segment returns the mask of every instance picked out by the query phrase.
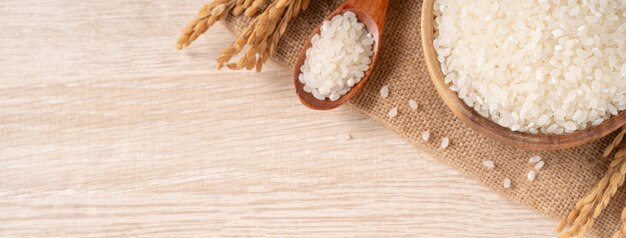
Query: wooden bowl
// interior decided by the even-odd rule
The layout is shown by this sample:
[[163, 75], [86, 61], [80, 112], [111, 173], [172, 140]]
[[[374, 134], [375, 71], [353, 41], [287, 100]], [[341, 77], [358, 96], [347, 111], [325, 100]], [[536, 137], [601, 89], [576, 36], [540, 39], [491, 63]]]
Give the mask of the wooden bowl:
[[441, 70], [433, 44], [434, 36], [434, 4], [435, 0], [424, 0], [422, 8], [421, 29], [422, 44], [427, 67], [431, 78], [439, 94], [451, 111], [462, 121], [471, 128], [483, 135], [493, 140], [522, 149], [529, 150], [556, 150], [569, 148], [589, 143], [606, 136], [626, 124], [626, 110], [622, 112], [599, 125], [590, 127], [586, 129], [570, 133], [558, 135], [535, 134], [520, 132], [515, 132], [505, 127], [499, 125], [491, 120], [480, 115], [472, 108], [468, 106], [458, 97], [457, 93], [449, 89], [449, 87], [444, 81], [444, 76]]

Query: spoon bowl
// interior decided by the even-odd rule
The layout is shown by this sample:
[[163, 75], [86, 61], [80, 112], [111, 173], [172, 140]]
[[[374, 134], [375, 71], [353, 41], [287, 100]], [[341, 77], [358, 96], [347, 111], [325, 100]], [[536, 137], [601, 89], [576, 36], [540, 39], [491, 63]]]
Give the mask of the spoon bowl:
[[304, 91], [304, 84], [301, 83], [298, 78], [302, 70], [300, 70], [306, 59], [306, 53], [307, 49], [311, 48], [312, 44], [311, 40], [313, 36], [320, 33], [322, 24], [317, 27], [309, 37], [302, 49], [298, 58], [294, 66], [294, 80], [296, 92], [301, 102], [306, 106], [312, 109], [321, 110], [330, 110], [338, 107], [348, 101], [361, 90], [374, 70], [381, 47], [382, 34], [388, 5], [388, 0], [348, 0], [325, 18], [324, 20], [330, 20], [335, 16], [343, 14], [348, 11], [354, 12], [359, 22], [363, 23], [366, 29], [372, 36], [374, 40], [373, 49], [373, 53], [369, 69], [365, 73], [361, 81], [353, 86], [346, 94], [342, 96], [336, 101], [332, 101], [328, 99], [322, 100], [317, 99], [310, 93]]
[[626, 124], [626, 111], [622, 111], [617, 115], [596, 126], [591, 126], [586, 129], [560, 135], [544, 134], [535, 134], [519, 132], [515, 132], [510, 129], [501, 126], [487, 118], [480, 115], [472, 108], [468, 106], [458, 97], [457, 93], [451, 90], [445, 82], [433, 43], [434, 37], [434, 4], [435, 0], [424, 0], [422, 9], [421, 30], [422, 44], [424, 52], [424, 56], [430, 76], [440, 96], [452, 112], [455, 115], [468, 126], [488, 138], [515, 147], [528, 150], [556, 150], [569, 148], [589, 143], [604, 137], [620, 128]]

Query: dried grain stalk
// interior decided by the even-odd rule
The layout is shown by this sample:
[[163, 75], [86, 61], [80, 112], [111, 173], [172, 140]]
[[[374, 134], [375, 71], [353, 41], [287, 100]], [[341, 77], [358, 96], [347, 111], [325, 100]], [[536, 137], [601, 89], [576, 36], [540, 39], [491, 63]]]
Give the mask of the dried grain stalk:
[[222, 19], [234, 8], [237, 3], [242, 1], [236, 0], [213, 0], [212, 2], [203, 6], [199, 11], [197, 17], [193, 20], [183, 29], [182, 28], [182, 33], [177, 42], [176, 47], [179, 50], [189, 46], [195, 40], [217, 21]]
[[623, 139], [626, 134], [626, 126], [625, 124], [622, 128], [622, 131], [619, 133], [618, 134], [612, 142], [606, 149], [604, 152], [603, 156], [606, 157], [607, 157], [622, 143]]
[[[584, 237], [587, 231], [591, 229], [595, 221], [601, 214], [617, 191], [623, 185], [626, 175], [626, 148], [621, 148], [615, 155], [613, 160], [610, 165], [606, 175], [601, 179], [588, 195], [583, 198], [576, 204], [575, 209], [570, 212], [567, 217], [560, 221], [557, 227], [557, 232], [559, 232], [559, 237], [569, 237], [573, 236]], [[609, 154], [620, 145], [626, 131], [626, 126], [622, 130], [607, 149], [605, 152]], [[623, 227], [620, 231], [616, 232], [616, 236], [626, 233], [626, 228]], [[626, 227], [626, 209], [622, 217]], [[564, 229], [569, 226], [569, 230]]]
[[[231, 45], [222, 50], [221, 54], [217, 59], [217, 65], [219, 70], [225, 66], [233, 70], [245, 69], [249, 70], [254, 69], [258, 72], [260, 72], [264, 63], [266, 63], [276, 50], [277, 45], [284, 34], [290, 21], [302, 11], [307, 9], [311, 0], [273, 0], [266, 9], [259, 14], [241, 33]], [[177, 48], [181, 49], [186, 47], [218, 20], [222, 19], [230, 12], [234, 15], [244, 14], [248, 16], [252, 16], [256, 15], [267, 0], [216, 0], [204, 6], [200, 11], [198, 15], [182, 32], [183, 33], [177, 43]], [[242, 53], [240, 58], [234, 62], [230, 62], [232, 58]], [[245, 49], [245, 53], [241, 52]]]
[[619, 230], [614, 233], [613, 238], [621, 238], [625, 236], [626, 236], [626, 208], [624, 208], [623, 212], [622, 210], [621, 219], [622, 225], [621, 225]]

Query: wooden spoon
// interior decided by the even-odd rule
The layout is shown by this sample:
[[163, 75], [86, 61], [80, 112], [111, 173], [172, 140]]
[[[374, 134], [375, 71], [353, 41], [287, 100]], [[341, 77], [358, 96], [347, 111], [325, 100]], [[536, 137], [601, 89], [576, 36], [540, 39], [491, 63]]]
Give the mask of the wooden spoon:
[[337, 101], [332, 101], [328, 99], [324, 100], [318, 100], [310, 93], [305, 92], [303, 89], [304, 85], [297, 79], [301, 73], [300, 69], [306, 58], [306, 50], [312, 46], [311, 39], [313, 36], [320, 33], [321, 24], [314, 30], [302, 49], [300, 55], [295, 64], [294, 69], [294, 79], [296, 92], [299, 97], [301, 102], [307, 107], [318, 110], [328, 110], [333, 109], [349, 101], [364, 85], [370, 76], [375, 66], [380, 52], [382, 36], [389, 0], [348, 0], [324, 19], [329, 20], [335, 16], [350, 11], [355, 13], [359, 22], [363, 23], [368, 32], [372, 35], [374, 40], [372, 61], [369, 69], [359, 83], [353, 86], [349, 92], [342, 96]]
[[456, 92], [450, 90], [449, 85], [445, 83], [436, 52], [433, 45], [434, 35], [434, 4], [435, 0], [424, 0], [422, 8], [422, 21], [421, 32], [424, 55], [429, 73], [437, 91], [445, 103], [456, 116], [467, 125], [481, 134], [495, 141], [519, 148], [529, 150], [556, 150], [569, 148], [589, 143], [608, 135], [626, 124], [626, 111], [622, 111], [617, 115], [596, 126], [591, 126], [586, 129], [570, 133], [558, 135], [538, 134], [515, 132], [507, 128], [501, 126], [487, 118], [481, 116], [472, 108], [466, 105], [458, 96]]

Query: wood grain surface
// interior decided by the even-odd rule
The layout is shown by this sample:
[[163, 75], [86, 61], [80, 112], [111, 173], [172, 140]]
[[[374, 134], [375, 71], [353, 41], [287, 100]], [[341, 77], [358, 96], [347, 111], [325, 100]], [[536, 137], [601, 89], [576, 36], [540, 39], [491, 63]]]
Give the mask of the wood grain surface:
[[214, 57], [233, 37], [220, 23], [187, 50], [177, 53], [173, 47], [179, 31], [205, 1], [147, 0], [72, 1], [68, 0], [0, 0], [0, 170], [0, 237], [499, 237], [552, 237], [555, 223], [535, 212], [507, 201], [451, 168], [414, 148], [391, 132], [347, 106], [331, 112], [318, 112], [302, 107], [294, 93], [290, 71], [270, 63], [262, 74], [242, 72], [215, 71]]

